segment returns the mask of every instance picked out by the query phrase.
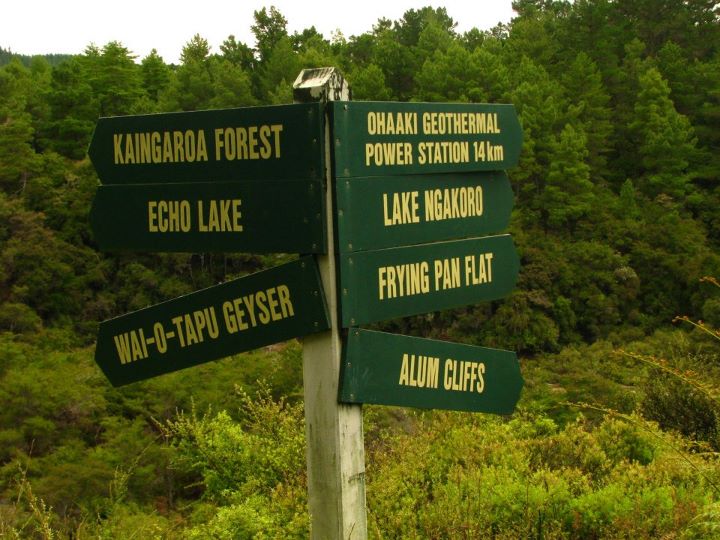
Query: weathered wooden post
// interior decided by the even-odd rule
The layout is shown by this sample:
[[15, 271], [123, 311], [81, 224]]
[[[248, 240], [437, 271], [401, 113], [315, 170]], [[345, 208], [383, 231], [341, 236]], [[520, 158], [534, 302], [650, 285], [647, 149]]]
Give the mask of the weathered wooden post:
[[[333, 196], [334, 187], [331, 153], [333, 143], [330, 120], [326, 112], [325, 133], [325, 189], [328, 253], [317, 257], [331, 320], [331, 330], [303, 339], [303, 367], [307, 452], [308, 493], [312, 539], [365, 539], [367, 535], [365, 503], [365, 471], [361, 405], [347, 405], [338, 403], [342, 343], [338, 315], [338, 305]], [[350, 91], [346, 81], [335, 68], [304, 69], [293, 84], [295, 102], [350, 100]]]

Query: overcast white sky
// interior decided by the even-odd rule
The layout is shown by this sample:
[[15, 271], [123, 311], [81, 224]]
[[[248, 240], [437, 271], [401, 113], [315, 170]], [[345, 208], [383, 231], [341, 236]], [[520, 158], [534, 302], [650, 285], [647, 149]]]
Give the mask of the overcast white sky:
[[327, 38], [338, 28], [347, 38], [369, 31], [381, 16], [396, 21], [409, 9], [418, 9], [425, 6], [444, 7], [458, 24], [457, 31], [463, 32], [475, 27], [483, 30], [491, 28], [499, 22], [509, 22], [513, 15], [511, 0], [447, 0], [443, 1], [375, 0], [342, 1], [310, 0], [304, 2], [288, 0], [125, 0], [111, 2], [102, 0], [4, 0], [0, 15], [0, 47], [22, 54], [67, 53], [80, 53], [91, 43], [101, 46], [111, 41], [119, 41], [141, 59], [155, 47], [167, 63], [177, 63], [183, 46], [197, 33], [209, 41], [213, 52], [219, 52], [219, 45], [231, 34], [251, 47], [255, 44], [250, 28], [253, 23], [253, 12], [274, 5], [287, 19], [290, 33], [314, 26]]

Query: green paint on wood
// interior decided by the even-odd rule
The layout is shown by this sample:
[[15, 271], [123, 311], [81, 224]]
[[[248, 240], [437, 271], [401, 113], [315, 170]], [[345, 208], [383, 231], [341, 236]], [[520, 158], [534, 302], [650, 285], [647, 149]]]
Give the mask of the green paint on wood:
[[337, 178], [453, 172], [504, 170], [517, 165], [522, 141], [522, 131], [513, 105], [507, 104], [402, 103], [398, 102], [334, 102], [332, 106], [334, 135], [335, 173]]
[[319, 103], [260, 107], [256, 107], [101, 118], [97, 124], [89, 148], [88, 153], [102, 183], [107, 184], [219, 181], [235, 181], [253, 179], [323, 179], [323, 112]]
[[348, 334], [343, 356], [343, 369], [340, 401], [347, 403], [367, 403], [425, 408], [458, 410], [511, 415], [519, 398], [523, 383], [518, 360], [514, 352], [351, 328]]
[[208, 182], [198, 183], [110, 185], [99, 187], [90, 213], [91, 226], [98, 244], [102, 250], [119, 250], [165, 252], [251, 252], [318, 253], [326, 249], [324, 222], [324, 191], [320, 180], [254, 181], [243, 182]]
[[312, 255], [295, 261], [206, 289], [101, 323], [98, 334], [95, 360], [113, 385], [118, 386], [185, 368], [278, 342], [329, 329], [329, 321], [317, 265]]
[[513, 195], [506, 173], [498, 172], [337, 179], [337, 218], [339, 234], [339, 249], [342, 253], [471, 237], [500, 232], [507, 228], [513, 203]]
[[341, 310], [343, 327], [357, 326], [373, 322], [467, 305], [501, 298], [513, 291], [519, 270], [519, 260], [510, 235], [502, 235], [412, 246], [341, 254]]

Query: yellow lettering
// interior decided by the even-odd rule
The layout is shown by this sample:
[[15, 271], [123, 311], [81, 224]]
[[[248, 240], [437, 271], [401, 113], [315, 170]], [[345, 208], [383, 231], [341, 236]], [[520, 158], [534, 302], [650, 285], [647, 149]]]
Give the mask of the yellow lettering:
[[445, 390], [482, 393], [484, 390], [484, 384], [485, 364], [481, 362], [461, 361], [448, 358], [445, 362], [444, 369], [443, 385]]
[[162, 162], [164, 163], [173, 161], [172, 148], [172, 139], [169, 132], [165, 131], [167, 132], [163, 132], [163, 153]]
[[158, 232], [157, 217], [157, 201], [148, 201], [148, 228], [149, 232]]
[[266, 125], [262, 125], [259, 130], [260, 140], [261, 145], [260, 148], [260, 157], [263, 159], [267, 159], [271, 157], [272, 153], [272, 149], [269, 138], [270, 134], [270, 127]]
[[448, 391], [452, 389], [452, 382], [453, 364], [451, 359], [446, 359], [444, 366], [444, 372], [443, 383], [444, 389]]
[[202, 341], [201, 336], [198, 335], [194, 326], [191, 318], [189, 314], [185, 314], [183, 318], [184, 326], [186, 333], [186, 339], [187, 345], [191, 345], [198, 342]]
[[438, 388], [439, 366], [439, 358], [429, 356], [410, 354], [405, 353], [403, 355], [398, 384], [401, 385], [422, 388]]
[[[134, 361], [147, 357], [143, 353], [143, 347], [136, 331], [130, 331], [130, 337], [132, 356], [132, 360]], [[142, 330], [139, 331], [142, 332]]]
[[198, 133], [197, 145], [196, 154], [196, 161], [208, 161], [207, 148], [205, 137], [204, 130], [199, 130]]
[[270, 314], [268, 308], [266, 304], [267, 300], [267, 294], [263, 291], [258, 291], [255, 296], [257, 308], [260, 312], [258, 318], [262, 324], [266, 324], [270, 322]]
[[274, 141], [275, 158], [281, 158], [281, 147], [280, 134], [283, 130], [283, 124], [274, 124], [270, 126], [270, 127], [274, 137], [273, 139]]
[[187, 200], [177, 201], [172, 201], [160, 200], [160, 201], [148, 201], [148, 218], [149, 232], [189, 232], [191, 227], [191, 215], [190, 204]]
[[171, 321], [176, 327], [176, 334], [179, 339], [181, 347], [185, 347], [186, 345], [185, 337], [182, 328], [183, 316], [181, 315], [173, 318]]
[[277, 288], [279, 302], [282, 310], [282, 314], [283, 318], [294, 316], [294, 309], [290, 297], [290, 293], [289, 288], [285, 285], [279, 285]]
[[173, 156], [174, 162], [180, 162], [184, 161], [184, 142], [183, 135], [181, 131], [173, 131]]
[[428, 357], [427, 380], [427, 388], [438, 388], [439, 368], [439, 363], [440, 359], [437, 357]]
[[117, 352], [122, 365], [132, 361], [131, 353], [130, 348], [130, 338], [128, 333], [124, 333], [119, 335], [114, 336], [114, 340]]
[[253, 327], [257, 326], [257, 323], [254, 311], [255, 301], [255, 296], [253, 295], [243, 296], [242, 300], [248, 309], [248, 313], [250, 317], [250, 323]]
[[248, 151], [247, 134], [247, 129], [239, 127], [235, 130], [237, 142], [237, 159], [248, 159], [249, 155]]
[[245, 330], [249, 328], [248, 324], [244, 321], [244, 317], [246, 312], [242, 307], [243, 300], [240, 298], [236, 298], [233, 302], [235, 316], [237, 324], [238, 330]]
[[132, 137], [126, 135], [125, 140], [125, 156], [124, 156], [126, 164], [132, 164], [136, 163], [135, 156], [133, 141]]
[[195, 144], [195, 133], [191, 130], [187, 130], [185, 133], [184, 142], [185, 154], [187, 162], [194, 162], [195, 160], [196, 147]]
[[151, 138], [152, 150], [152, 163], [162, 163], [162, 154], [161, 137], [159, 132], [152, 132]]
[[238, 332], [239, 330], [236, 319], [233, 316], [233, 303], [229, 301], [225, 301], [222, 305], [222, 310], [226, 329], [229, 334], [233, 334]]
[[429, 276], [429, 264], [423, 260], [422, 262], [412, 263], [383, 267], [378, 267], [378, 288], [380, 300], [392, 298], [399, 296], [407, 296], [421, 294], [429, 292], [430, 283]]
[[267, 297], [272, 320], [275, 321], [282, 319], [282, 315], [280, 311], [278, 311], [279, 303], [275, 297], [276, 293], [276, 288], [271, 288], [267, 290]]
[[399, 381], [398, 385], [409, 385], [409, 377], [408, 358], [408, 354], [403, 354], [402, 364], [400, 374]]
[[122, 142], [123, 134], [113, 134], [114, 159], [114, 164], [124, 164], [123, 154], [122, 149]]
[[465, 286], [482, 284], [492, 282], [492, 269], [493, 253], [483, 253], [476, 256], [471, 255], [465, 256], [464, 260], [465, 264]]
[[217, 128], [214, 130], [215, 146], [215, 160], [220, 162], [222, 149], [224, 146], [224, 139], [221, 137], [223, 133], [223, 128]]
[[447, 258], [434, 261], [435, 290], [445, 290], [460, 287], [460, 257], [454, 257], [449, 259]]
[[232, 227], [232, 231], [237, 232], [242, 232], [244, 227], [240, 224], [240, 220], [242, 215], [240, 209], [241, 203], [241, 199], [232, 199], [232, 208], [233, 218]]
[[257, 138], [258, 128], [257, 126], [250, 126], [248, 129], [248, 137], [249, 159], [259, 159], [259, 154], [257, 150], [258, 142]]
[[478, 363], [477, 365], [478, 381], [476, 385], [476, 389], [477, 393], [482, 393], [484, 390], [484, 384], [485, 364], [483, 363]]
[[224, 137], [227, 144], [225, 154], [225, 159], [229, 161], [235, 160], [238, 156], [237, 135], [236, 137], [237, 130], [229, 127], [224, 130]]
[[365, 150], [365, 154], [366, 166], [382, 166], [409, 165], [413, 164], [413, 155], [411, 143], [401, 142], [395, 142], [393, 143], [366, 143]]
[[148, 133], [142, 133], [136, 134], [139, 143], [135, 145], [138, 149], [139, 156], [139, 163], [151, 163], [151, 135], [148, 131]]

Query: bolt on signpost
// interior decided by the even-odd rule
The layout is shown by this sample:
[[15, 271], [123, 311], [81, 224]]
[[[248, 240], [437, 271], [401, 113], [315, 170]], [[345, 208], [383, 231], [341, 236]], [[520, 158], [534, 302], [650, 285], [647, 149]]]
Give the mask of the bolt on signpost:
[[508, 225], [513, 200], [505, 170], [518, 164], [522, 133], [513, 105], [373, 102], [350, 102], [348, 85], [334, 68], [303, 70], [294, 82], [294, 105], [102, 118], [98, 121], [88, 152], [101, 182], [90, 213], [91, 228], [101, 249], [145, 251], [228, 251], [300, 253], [300, 259], [106, 321], [99, 328], [95, 360], [113, 385], [119, 386], [295, 337], [303, 338], [303, 375], [307, 447], [308, 497], [313, 539], [363, 539], [367, 537], [362, 403], [509, 414], [514, 410], [523, 384], [515, 352], [370, 331], [359, 326], [379, 321], [498, 299], [512, 292], [519, 272], [519, 259], [510, 235], [500, 234]]

